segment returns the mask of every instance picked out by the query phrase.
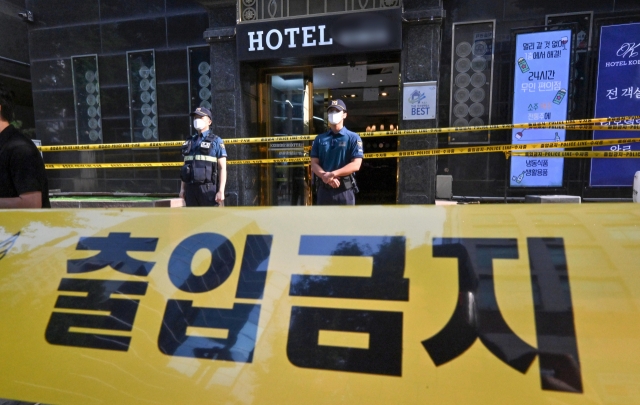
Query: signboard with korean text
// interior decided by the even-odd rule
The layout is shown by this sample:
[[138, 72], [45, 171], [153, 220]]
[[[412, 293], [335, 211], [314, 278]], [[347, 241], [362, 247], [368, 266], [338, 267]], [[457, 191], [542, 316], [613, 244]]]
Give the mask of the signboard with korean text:
[[431, 81], [429, 82], [416, 82], [403, 84], [403, 98], [402, 102], [403, 110], [403, 120], [416, 120], [435, 119], [436, 115], [436, 108], [437, 82]]
[[[0, 398], [61, 405], [90, 404], [400, 404], [521, 405], [640, 404], [636, 383], [640, 372], [640, 279], [637, 275], [637, 253], [640, 249], [640, 204], [512, 204], [508, 205], [450, 206], [271, 207], [210, 209], [0, 210]], [[311, 220], [336, 216], [340, 221]]]
[[[531, 123], [567, 120], [567, 113], [571, 55], [572, 55], [571, 30], [554, 31], [520, 34], [516, 36], [513, 114], [513, 123]], [[564, 160], [560, 158], [550, 159], [546, 158], [511, 157], [510, 187], [562, 187]], [[555, 129], [513, 129], [512, 134], [512, 144], [565, 141], [565, 130]]]
[[[640, 111], [640, 23], [601, 27], [600, 46], [596, 98], [595, 117], [613, 117], [629, 115], [637, 115]], [[640, 159], [591, 159], [590, 186], [595, 187], [618, 186], [632, 186], [635, 172], [640, 170]], [[637, 137], [639, 132], [602, 131], [593, 131], [593, 140], [632, 137]], [[640, 151], [640, 144], [628, 144], [592, 148], [598, 151]], [[640, 124], [640, 120], [606, 123], [608, 125]]]

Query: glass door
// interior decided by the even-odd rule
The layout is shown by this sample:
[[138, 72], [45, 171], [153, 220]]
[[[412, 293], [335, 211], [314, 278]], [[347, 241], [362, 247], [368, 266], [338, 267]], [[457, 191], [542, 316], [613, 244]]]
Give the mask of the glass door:
[[[309, 134], [310, 102], [311, 84], [303, 71], [289, 72], [265, 74], [266, 88], [263, 107], [263, 121], [266, 125], [267, 136], [274, 137]], [[281, 206], [302, 205], [311, 205], [311, 197], [309, 184], [310, 174], [310, 168], [308, 164], [296, 162], [285, 162], [266, 165], [263, 180], [263, 205]], [[264, 154], [269, 158], [288, 158], [308, 156], [308, 148], [310, 143], [306, 141], [284, 141], [268, 143], [263, 149]]]

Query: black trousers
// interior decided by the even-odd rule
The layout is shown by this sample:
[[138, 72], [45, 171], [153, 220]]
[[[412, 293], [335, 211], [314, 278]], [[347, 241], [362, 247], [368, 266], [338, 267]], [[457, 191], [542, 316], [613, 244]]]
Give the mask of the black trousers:
[[217, 191], [216, 185], [212, 183], [203, 183], [197, 184], [189, 183], [185, 183], [185, 191], [184, 195], [185, 201], [187, 207], [202, 206], [219, 206], [215, 199]]
[[355, 205], [355, 194], [354, 189], [350, 189], [346, 190], [343, 188], [331, 189], [320, 186], [317, 190], [317, 205]]

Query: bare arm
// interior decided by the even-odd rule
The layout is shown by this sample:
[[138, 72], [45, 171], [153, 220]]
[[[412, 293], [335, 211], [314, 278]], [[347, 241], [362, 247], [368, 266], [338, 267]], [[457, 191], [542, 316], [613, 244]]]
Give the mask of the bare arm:
[[18, 197], [8, 198], [0, 198], [0, 209], [13, 208], [35, 208], [37, 209], [42, 208], [42, 193], [39, 191], [35, 191], [33, 192], [29, 192], [22, 194]]
[[185, 184], [182, 180], [181, 182], [181, 186], [180, 190], [179, 195], [180, 198], [184, 199], [185, 188]]
[[226, 158], [218, 158], [219, 177], [219, 181], [218, 190], [216, 194], [216, 202], [220, 202], [224, 201], [225, 197], [225, 191], [227, 176], [226, 162]]
[[319, 177], [322, 178], [322, 176], [325, 172], [320, 165], [319, 160], [319, 158], [313, 158], [312, 156], [311, 161], [311, 168], [314, 174]]
[[358, 171], [359, 171], [362, 162], [362, 158], [353, 158], [350, 163], [332, 172], [335, 177], [342, 177], [347, 176]]

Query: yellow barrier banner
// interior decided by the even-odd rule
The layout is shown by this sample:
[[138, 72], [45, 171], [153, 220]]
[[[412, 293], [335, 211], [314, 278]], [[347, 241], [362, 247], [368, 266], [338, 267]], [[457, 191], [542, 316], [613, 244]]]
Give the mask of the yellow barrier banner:
[[[521, 152], [527, 150], [567, 148], [574, 148], [615, 145], [640, 142], [640, 138], [623, 138], [621, 139], [609, 139], [578, 141], [550, 142], [512, 145], [508, 144], [489, 146], [476, 146], [453, 148], [371, 153], [364, 154], [364, 159], [387, 158], [398, 158], [464, 154], [501, 152], [521, 156], [530, 156]], [[97, 169], [120, 168], [157, 168], [182, 166], [184, 162], [160, 162], [156, 163], [97, 163], [67, 164], [45, 164], [45, 169]], [[226, 165], [261, 164], [300, 163], [310, 163], [310, 157], [298, 157], [296, 158], [282, 158], [239, 160], [228, 160]], [[638, 157], [631, 152], [620, 156], [607, 156], [606, 154], [611, 152], [589, 152], [593, 155], [582, 155], [577, 152], [568, 154], [566, 157]], [[563, 157], [560, 155], [550, 156], [546, 157]], [[530, 155], [539, 157], [543, 155]]]
[[640, 204], [511, 204], [507, 205], [128, 209], [0, 211], [0, 398], [61, 405], [112, 404], [488, 404], [549, 405], [606, 404], [640, 404], [640, 278], [637, 271], [640, 248]]
[[[601, 130], [636, 131], [640, 130], [640, 125], [634, 124], [636, 121], [640, 122], [640, 116], [585, 119], [531, 123], [501, 124], [478, 126], [435, 128], [368, 132], [357, 133], [362, 138], [394, 136], [429, 135], [448, 133], [471, 132], [494, 130], [508, 130], [516, 128], [529, 129], [542, 129], [547, 128], [573, 130]], [[125, 149], [166, 148], [171, 147], [179, 147], [183, 145], [183, 141], [165, 141], [163, 142], [150, 142], [102, 144], [67, 145], [45, 146], [39, 146], [38, 149], [42, 152], [87, 151]], [[246, 138], [230, 138], [223, 140], [226, 145], [285, 142], [296, 141], [313, 141], [318, 134], [298, 135]], [[606, 125], [610, 122], [620, 123], [615, 125]]]

